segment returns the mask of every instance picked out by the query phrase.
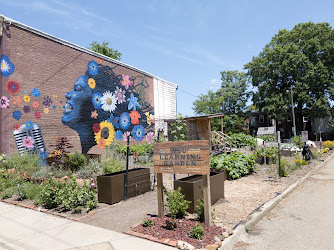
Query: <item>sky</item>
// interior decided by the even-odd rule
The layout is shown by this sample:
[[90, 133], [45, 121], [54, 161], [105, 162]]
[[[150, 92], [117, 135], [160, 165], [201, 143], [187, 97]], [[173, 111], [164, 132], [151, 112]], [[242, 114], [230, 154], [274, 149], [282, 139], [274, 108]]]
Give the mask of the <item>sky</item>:
[[243, 67], [261, 52], [264, 47], [281, 28], [291, 30], [296, 24], [304, 22], [327, 22], [334, 28], [334, 1], [328, 0], [252, 0], [141, 0], [128, 0], [124, 1], [104, 0], [87, 1], [83, 0], [0, 0], [0, 14], [34, 28], [72, 43], [85, 47], [94, 41], [102, 44], [103, 41], [109, 42], [109, 46], [122, 53], [121, 61], [178, 85], [177, 96], [177, 112], [185, 116], [194, 116], [193, 103], [200, 94], [205, 94], [210, 90], [214, 91], [219, 89], [221, 81], [220, 71], [233, 70], [244, 71]]

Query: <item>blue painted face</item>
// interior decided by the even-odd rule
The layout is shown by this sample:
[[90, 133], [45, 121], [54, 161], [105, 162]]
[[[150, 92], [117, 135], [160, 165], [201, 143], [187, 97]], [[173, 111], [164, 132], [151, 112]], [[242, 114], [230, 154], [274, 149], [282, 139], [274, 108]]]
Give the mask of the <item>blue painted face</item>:
[[62, 123], [78, 131], [83, 124], [91, 117], [91, 112], [94, 108], [91, 99], [92, 93], [92, 89], [89, 87], [88, 82], [89, 77], [86, 75], [81, 75], [74, 84], [72, 91], [66, 93], [65, 96], [67, 100], [66, 102], [65, 109], [62, 119]]

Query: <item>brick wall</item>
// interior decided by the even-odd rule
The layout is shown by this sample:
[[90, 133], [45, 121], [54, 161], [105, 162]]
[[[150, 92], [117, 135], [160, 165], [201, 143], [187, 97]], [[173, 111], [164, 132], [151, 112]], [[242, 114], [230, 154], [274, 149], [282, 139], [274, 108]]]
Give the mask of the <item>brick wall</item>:
[[[19, 83], [21, 88], [19, 93], [11, 95], [3, 86], [1, 96], [5, 95], [10, 98], [9, 113], [8, 120], [4, 119], [0, 122], [5, 125], [9, 132], [8, 145], [9, 152], [1, 152], [4, 153], [17, 153], [17, 148], [14, 140], [13, 131], [16, 124], [21, 125], [28, 121], [36, 122], [40, 125], [47, 151], [50, 152], [54, 149], [51, 146], [57, 138], [66, 136], [74, 146], [73, 151], [81, 151], [80, 139], [76, 130], [64, 125], [61, 120], [63, 115], [65, 102], [66, 102], [65, 93], [71, 91], [78, 77], [85, 74], [88, 62], [95, 61], [100, 64], [114, 67], [113, 72], [120, 77], [124, 75], [135, 78], [134, 85], [139, 86], [141, 81], [145, 83], [145, 100], [153, 113], [153, 81], [152, 77], [147, 76], [123, 66], [117, 65], [111, 62], [104, 61], [99, 58], [30, 32], [14, 26], [10, 27], [11, 32], [10, 45], [10, 60], [15, 66], [15, 72], [8, 77], [2, 77], [2, 82], [7, 82], [13, 80]], [[93, 146], [88, 153], [101, 153], [102, 150], [96, 146]], [[19, 120], [13, 118], [13, 111], [19, 111], [23, 114]], [[39, 89], [41, 93], [40, 97], [34, 97], [32, 93], [32, 89]], [[13, 104], [14, 98], [18, 96], [22, 99], [21, 105]], [[37, 109], [31, 106], [33, 101], [37, 101], [41, 105]], [[47, 97], [53, 102], [48, 106], [44, 105], [43, 103]], [[1, 134], [2, 139], [2, 143], [7, 143], [6, 134]], [[146, 123], [146, 116], [141, 114], [141, 124]], [[30, 97], [30, 101], [25, 103], [24, 99], [25, 94]], [[36, 111], [40, 112], [41, 116], [38, 120], [35, 116]], [[25, 112], [28, 108], [24, 110], [24, 106], [28, 106], [31, 112]], [[87, 122], [91, 122], [92, 117], [86, 117]], [[148, 125], [146, 132], [151, 128]], [[132, 89], [134, 94], [137, 89]]]

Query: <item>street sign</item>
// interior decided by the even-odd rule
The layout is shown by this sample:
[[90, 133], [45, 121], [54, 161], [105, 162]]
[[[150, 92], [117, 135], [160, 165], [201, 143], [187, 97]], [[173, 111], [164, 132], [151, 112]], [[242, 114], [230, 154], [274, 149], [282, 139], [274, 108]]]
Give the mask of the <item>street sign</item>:
[[307, 142], [308, 140], [308, 131], [304, 131], [300, 132], [302, 133], [302, 142]]

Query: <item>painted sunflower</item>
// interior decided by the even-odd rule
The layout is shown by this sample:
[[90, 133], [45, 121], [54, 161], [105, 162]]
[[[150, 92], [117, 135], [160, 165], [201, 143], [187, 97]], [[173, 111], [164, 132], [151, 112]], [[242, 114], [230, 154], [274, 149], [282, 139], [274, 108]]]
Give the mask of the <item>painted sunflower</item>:
[[94, 132], [96, 144], [99, 144], [101, 138], [104, 138], [105, 146], [109, 146], [113, 141], [115, 136], [115, 131], [113, 126], [112, 123], [111, 123], [107, 121], [103, 121], [98, 125], [100, 125], [100, 129], [99, 132], [95, 133]]
[[96, 83], [94, 79], [93, 78], [89, 78], [88, 80], [88, 84], [91, 89], [94, 89], [96, 87]]

